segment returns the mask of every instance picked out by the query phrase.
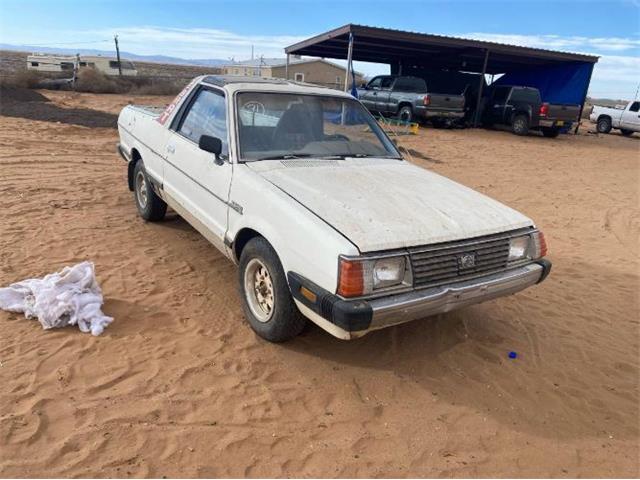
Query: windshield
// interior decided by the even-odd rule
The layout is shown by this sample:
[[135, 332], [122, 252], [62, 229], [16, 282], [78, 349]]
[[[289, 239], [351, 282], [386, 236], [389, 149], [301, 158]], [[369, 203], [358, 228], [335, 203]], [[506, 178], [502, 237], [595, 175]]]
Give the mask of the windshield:
[[244, 92], [237, 95], [240, 158], [244, 161], [251, 161], [271, 159], [306, 157], [327, 158], [368, 157], [401, 158], [395, 147], [382, 131], [376, 121], [360, 103], [353, 99], [324, 96], [283, 93], [270, 93]]

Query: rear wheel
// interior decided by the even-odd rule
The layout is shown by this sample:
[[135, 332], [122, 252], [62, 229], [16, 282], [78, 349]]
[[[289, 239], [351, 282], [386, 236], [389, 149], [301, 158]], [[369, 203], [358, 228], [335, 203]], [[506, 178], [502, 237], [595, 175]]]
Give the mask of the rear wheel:
[[543, 127], [541, 130], [544, 137], [551, 138], [556, 138], [560, 133], [560, 129], [556, 127]]
[[527, 116], [521, 114], [514, 117], [512, 125], [512, 130], [514, 134], [522, 136], [527, 135], [529, 131], [529, 120]]
[[144, 169], [144, 165], [141, 159], [135, 164], [134, 175], [134, 194], [138, 211], [141, 217], [148, 221], [158, 221], [164, 218], [166, 213], [167, 205], [155, 192], [149, 181], [148, 177]]
[[269, 243], [263, 237], [255, 237], [249, 241], [243, 249], [240, 258], [239, 273], [238, 280], [244, 313], [252, 329], [261, 337], [272, 342], [282, 342], [293, 338], [301, 332], [306, 324], [306, 320], [298, 310], [292, 298], [283, 268], [276, 253]]
[[634, 132], [632, 130], [622, 129], [621, 128], [621, 132], [623, 136], [631, 136]]
[[612, 128], [611, 119], [607, 117], [603, 117], [598, 119], [597, 124], [597, 129], [598, 133], [602, 133], [606, 134], [610, 132]]
[[399, 109], [397, 117], [400, 120], [407, 123], [411, 122], [413, 118], [413, 114], [411, 106], [407, 105], [404, 105]]

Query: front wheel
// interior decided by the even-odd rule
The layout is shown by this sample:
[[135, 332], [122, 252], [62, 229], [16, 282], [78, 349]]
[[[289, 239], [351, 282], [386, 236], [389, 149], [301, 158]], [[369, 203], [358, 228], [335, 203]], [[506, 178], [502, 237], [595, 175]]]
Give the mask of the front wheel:
[[525, 115], [517, 115], [514, 119], [512, 125], [512, 129], [513, 133], [517, 135], [524, 136], [528, 134], [529, 130], [529, 118]]
[[634, 133], [633, 130], [621, 129], [621, 132], [623, 136], [627, 136], [628, 137], [632, 135]]
[[292, 298], [283, 268], [276, 253], [269, 243], [263, 237], [256, 237], [249, 241], [242, 251], [240, 258], [239, 273], [238, 280], [244, 313], [252, 329], [261, 337], [272, 342], [281, 342], [292, 339], [303, 330], [306, 320], [298, 310]]

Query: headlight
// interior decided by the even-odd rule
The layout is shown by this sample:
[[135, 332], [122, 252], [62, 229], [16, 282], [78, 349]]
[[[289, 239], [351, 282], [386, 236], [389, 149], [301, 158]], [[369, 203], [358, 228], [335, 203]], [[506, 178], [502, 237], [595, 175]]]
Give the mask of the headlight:
[[537, 231], [529, 235], [527, 235], [511, 238], [510, 243], [508, 262], [516, 261], [526, 259], [536, 260], [543, 257], [547, 254], [547, 247], [544, 235], [541, 231]]
[[375, 261], [373, 268], [373, 289], [400, 284], [403, 280], [405, 275], [405, 257], [392, 257]]
[[511, 238], [510, 243], [509, 254], [508, 261], [515, 261], [527, 258], [530, 242], [530, 235], [524, 236]]
[[378, 258], [356, 258], [352, 259], [340, 257], [339, 262], [339, 276], [337, 293], [344, 297], [355, 297], [369, 294], [379, 290], [403, 288], [411, 285], [411, 272], [407, 258], [403, 255]]

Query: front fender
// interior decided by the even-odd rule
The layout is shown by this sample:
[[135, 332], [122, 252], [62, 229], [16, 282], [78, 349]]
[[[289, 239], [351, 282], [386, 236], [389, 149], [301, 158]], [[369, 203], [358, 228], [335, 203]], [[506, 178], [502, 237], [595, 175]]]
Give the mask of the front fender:
[[229, 201], [240, 205], [241, 209], [229, 209], [228, 239], [233, 241], [242, 229], [249, 228], [258, 232], [272, 245], [279, 257], [285, 272], [293, 271], [311, 280], [326, 290], [335, 292], [337, 284], [338, 262], [339, 255], [358, 255], [358, 250], [349, 240], [286, 193], [243, 164], [238, 164], [234, 170], [234, 176]]

